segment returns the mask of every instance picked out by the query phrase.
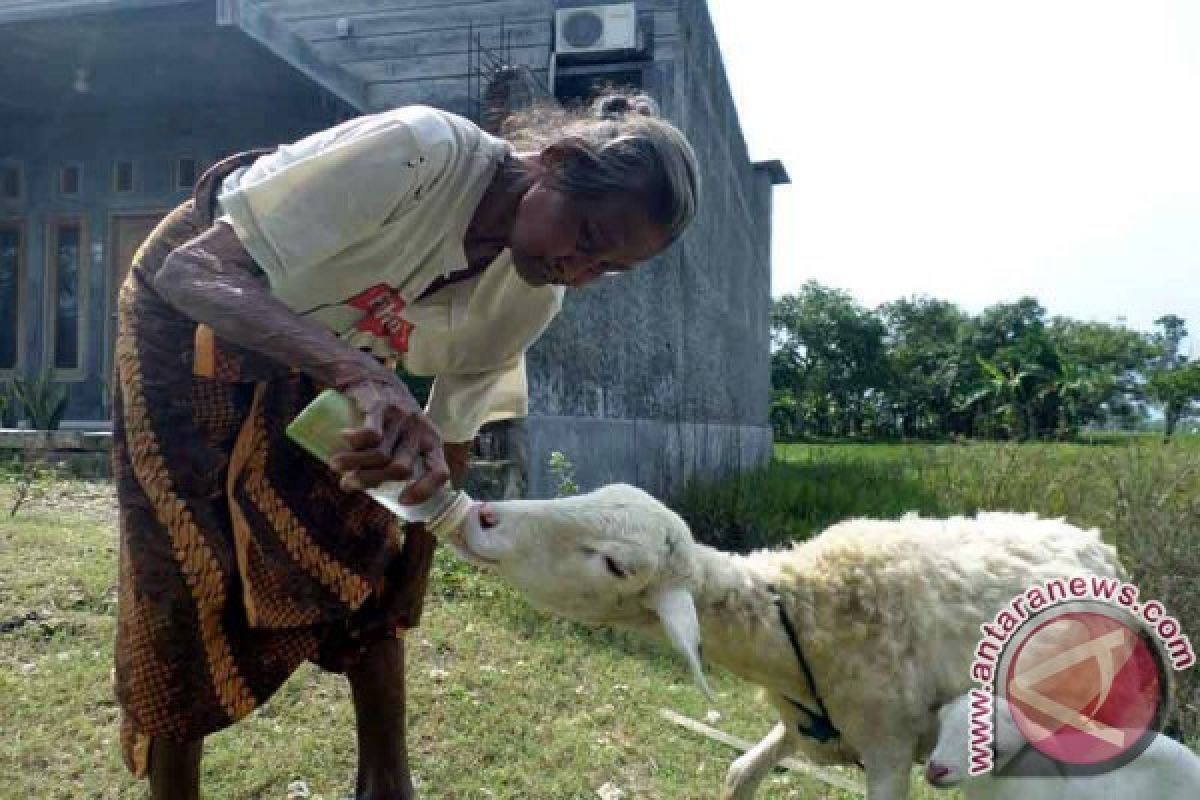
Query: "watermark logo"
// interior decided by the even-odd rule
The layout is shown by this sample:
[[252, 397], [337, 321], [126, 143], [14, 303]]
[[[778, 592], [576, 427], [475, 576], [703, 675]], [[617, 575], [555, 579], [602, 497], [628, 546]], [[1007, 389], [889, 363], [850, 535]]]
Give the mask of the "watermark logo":
[[[1194, 650], [1178, 624], [1158, 602], [1139, 603], [1137, 588], [1113, 578], [1078, 576], [1032, 588], [1016, 598], [990, 622], [981, 627], [982, 634], [971, 672], [985, 692], [1005, 698], [1009, 720], [1026, 742], [1073, 774], [1098, 774], [1116, 768], [1142, 754], [1167, 718], [1170, 669], [1183, 670], [1195, 664]], [[970, 774], [977, 775], [993, 770], [995, 754], [991, 704], [973, 705]]]
[[1153, 644], [1139, 632], [1099, 603], [1092, 603], [1092, 609], [1048, 613], [1016, 646], [1004, 677], [1002, 690], [1018, 730], [1031, 745], [1062, 764], [1116, 766], [1121, 757], [1133, 752], [1159, 725], [1164, 707], [1167, 676]]

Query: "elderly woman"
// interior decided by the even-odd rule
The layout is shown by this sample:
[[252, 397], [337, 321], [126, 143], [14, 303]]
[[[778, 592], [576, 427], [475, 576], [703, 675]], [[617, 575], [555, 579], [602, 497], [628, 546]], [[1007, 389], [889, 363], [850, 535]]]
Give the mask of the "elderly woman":
[[[524, 354], [559, 310], [564, 289], [632, 268], [670, 246], [694, 217], [697, 188], [695, 155], [680, 131], [658, 118], [647, 97], [602, 97], [592, 115], [558, 115], [529, 151], [489, 135], [459, 116], [425, 107], [408, 107], [354, 119], [273, 151], [238, 155], [217, 164], [200, 181], [193, 197], [165, 218], [140, 249], [119, 297], [114, 439], [121, 535], [115, 690], [122, 708], [122, 750], [129, 768], [149, 779], [152, 798], [196, 798], [203, 737], [240, 719], [263, 702], [306, 660], [346, 674], [352, 689], [359, 745], [358, 798], [413, 798], [406, 753], [403, 632], [418, 622], [433, 546], [418, 525], [404, 530], [360, 489], [421, 473], [403, 499], [415, 503], [465, 472], [468, 445], [484, 422], [526, 412]], [[304, 454], [284, 436], [285, 426], [325, 386], [350, 396], [366, 417], [330, 469]], [[436, 376], [426, 409], [421, 409], [393, 368], [399, 363], [412, 374]]]

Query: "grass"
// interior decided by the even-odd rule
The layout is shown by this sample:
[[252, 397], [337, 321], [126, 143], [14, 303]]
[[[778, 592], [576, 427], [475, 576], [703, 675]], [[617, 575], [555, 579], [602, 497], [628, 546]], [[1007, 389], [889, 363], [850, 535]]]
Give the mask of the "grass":
[[[717, 669], [709, 675], [718, 701], [710, 707], [688, 681], [684, 668], [662, 645], [620, 632], [587, 629], [531, 611], [507, 586], [439, 553], [423, 624], [409, 638], [410, 747], [423, 798], [563, 800], [594, 798], [605, 783], [622, 788], [625, 799], [714, 799], [733, 751], [658, 719], [661, 706], [702, 720], [712, 708], [722, 714], [715, 727], [755, 741], [774, 724], [771, 713], [748, 685]], [[1154, 589], [1196, 638], [1200, 619], [1195, 613], [1196, 551], [1200, 544], [1200, 447], [1112, 444], [1101, 446], [1044, 445], [848, 446], [781, 446], [772, 469], [717, 487], [694, 487], [679, 500], [700, 536], [743, 547], [803, 535], [848, 514], [893, 515], [912, 509], [938, 513], [998, 507], [1029, 508], [1100, 526], [1157, 585]], [[0, 743], [0, 798], [141, 798], [144, 790], [121, 766], [110, 673], [115, 604], [115, 521], [111, 490], [106, 484], [56, 480], [40, 483], [16, 518], [7, 518], [13, 483], [0, 477]], [[355, 759], [350, 699], [344, 679], [305, 667], [267, 705], [233, 728], [208, 739], [204, 764], [206, 798], [284, 798], [292, 781], [304, 781], [313, 799], [350, 797]], [[851, 796], [781, 770], [769, 778], [759, 798], [848, 800]], [[914, 800], [951, 800], [959, 795], [928, 790], [914, 771]]]
[[[594, 800], [604, 783], [622, 788], [625, 798], [714, 798], [734, 751], [658, 719], [657, 710], [664, 706], [701, 720], [714, 707], [722, 716], [716, 727], [755, 740], [774, 724], [769, 711], [748, 685], [718, 670], [709, 675], [719, 701], [711, 707], [690, 682], [682, 665], [659, 644], [619, 632], [587, 629], [531, 611], [507, 586], [439, 553], [424, 622], [409, 638], [410, 744], [414, 766], [425, 799]], [[118, 753], [117, 710], [111, 695], [111, 646], [114, 625], [116, 540], [109, 488], [103, 485], [61, 481], [12, 518], [0, 514], [0, 630], [0, 766], [0, 798], [141, 798], [144, 788], [125, 772]], [[306, 666], [267, 704], [240, 724], [208, 739], [203, 766], [206, 798], [285, 798], [291, 781], [304, 781], [314, 799], [352, 796], [355, 757], [350, 699], [344, 679]], [[763, 800], [852, 797], [791, 773], [780, 772], [764, 786]], [[11, 489], [0, 482], [0, 509]]]

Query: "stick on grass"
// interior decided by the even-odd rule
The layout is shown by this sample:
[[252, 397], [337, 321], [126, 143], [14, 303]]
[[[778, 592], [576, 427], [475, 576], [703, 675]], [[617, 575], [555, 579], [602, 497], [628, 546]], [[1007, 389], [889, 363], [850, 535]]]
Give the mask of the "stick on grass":
[[[830, 770], [792, 758], [783, 758], [778, 765], [802, 773], [833, 787], [865, 796], [865, 788], [857, 782], [841, 776]], [[660, 709], [660, 715], [668, 721], [744, 752], [752, 747], [753, 743], [721, 731], [669, 709]]]

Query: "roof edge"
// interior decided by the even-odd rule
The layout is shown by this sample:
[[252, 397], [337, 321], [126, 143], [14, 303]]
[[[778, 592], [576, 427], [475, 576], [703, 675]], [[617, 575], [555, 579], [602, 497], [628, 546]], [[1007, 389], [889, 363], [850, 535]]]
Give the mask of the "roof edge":
[[770, 178], [772, 185], [786, 185], [792, 183], [786, 169], [781, 160], [777, 159], [772, 159], [752, 162], [752, 167], [756, 169], [765, 171]]
[[235, 26], [248, 36], [257, 41], [273, 54], [303, 74], [319, 86], [342, 100], [360, 113], [370, 111], [365, 81], [340, 65], [326, 61], [315, 52], [309, 43], [295, 33], [266, 9], [245, 0], [218, 0], [218, 24]]
[[9, 0], [0, 3], [0, 24], [37, 20], [64, 18], [78, 15], [102, 13], [125, 10], [168, 6], [196, 4], [202, 0]]

